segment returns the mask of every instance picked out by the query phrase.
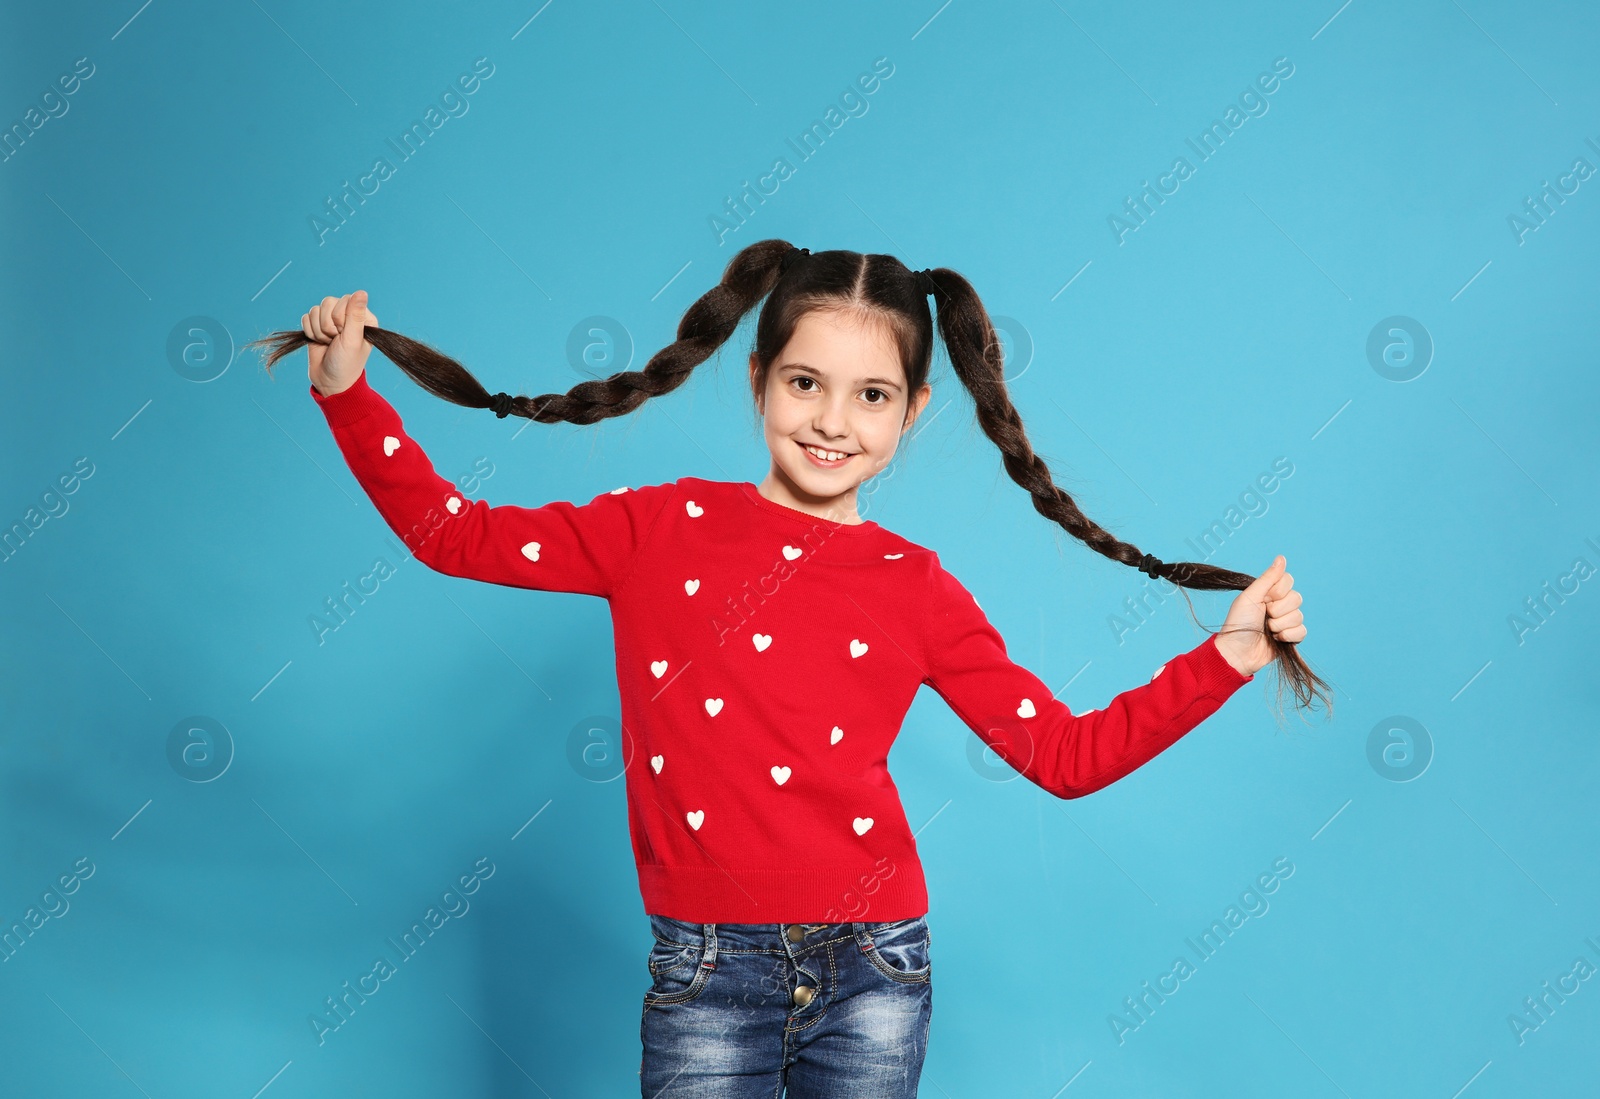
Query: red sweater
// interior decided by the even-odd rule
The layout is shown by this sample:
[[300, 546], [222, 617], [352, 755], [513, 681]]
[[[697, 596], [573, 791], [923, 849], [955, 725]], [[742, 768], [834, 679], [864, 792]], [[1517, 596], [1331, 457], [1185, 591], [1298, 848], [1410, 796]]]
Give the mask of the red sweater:
[[645, 911], [692, 922], [883, 922], [926, 914], [929, 902], [916, 846], [886, 760], [918, 688], [930, 685], [971, 729], [1022, 775], [1060, 798], [1079, 798], [1114, 782], [1161, 752], [1219, 708], [1248, 678], [1228, 664], [1211, 637], [1157, 669], [1149, 682], [1119, 694], [1105, 708], [1074, 715], [1035, 674], [1009, 659], [1004, 642], [968, 591], [942, 567], [937, 554], [870, 522], [836, 524], [763, 498], [753, 484], [684, 477], [670, 483], [612, 490], [584, 504], [500, 505], [469, 499], [441, 475], [364, 373], [352, 387], [326, 398], [310, 387], [356, 480], [419, 561], [444, 574], [509, 586], [600, 596], [611, 604], [621, 715], [633, 754], [625, 778], [630, 830]]

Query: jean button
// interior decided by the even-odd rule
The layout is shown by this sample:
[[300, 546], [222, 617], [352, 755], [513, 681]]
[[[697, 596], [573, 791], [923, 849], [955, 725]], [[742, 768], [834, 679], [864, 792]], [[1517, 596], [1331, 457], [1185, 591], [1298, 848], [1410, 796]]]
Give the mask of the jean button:
[[803, 1008], [811, 1002], [815, 994], [815, 990], [810, 987], [801, 985], [796, 988], [793, 994], [793, 1000], [796, 1006]]
[[805, 932], [801, 926], [797, 924], [791, 924], [787, 929], [787, 937], [792, 942], [800, 942], [804, 937]]

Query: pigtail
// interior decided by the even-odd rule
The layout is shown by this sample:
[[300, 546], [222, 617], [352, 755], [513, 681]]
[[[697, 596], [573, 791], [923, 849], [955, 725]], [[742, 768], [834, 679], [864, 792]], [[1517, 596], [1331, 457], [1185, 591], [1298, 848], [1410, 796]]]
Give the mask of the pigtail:
[[[1007, 473], [1031, 495], [1035, 510], [1104, 556], [1172, 582], [1182, 590], [1244, 590], [1255, 577], [1201, 563], [1162, 563], [1086, 518], [1071, 497], [1055, 485], [1047, 465], [1033, 450], [1004, 383], [1002, 348], [978, 294], [960, 274], [946, 267], [913, 272], [894, 256], [835, 250], [812, 254], [778, 238], [750, 243], [730, 258], [718, 283], [688, 307], [678, 325], [676, 341], [654, 354], [643, 369], [579, 383], [567, 392], [528, 397], [489, 393], [461, 363], [424, 344], [383, 328], [365, 328], [365, 338], [417, 384], [450, 403], [552, 423], [588, 424], [629, 413], [649, 398], [674, 391], [731, 337], [746, 314], [766, 298], [756, 326], [752, 385], [759, 395], [768, 370], [806, 312], [820, 308], [855, 310], [888, 324], [900, 344], [909, 392], [917, 392], [928, 377], [935, 335], [926, 297], [932, 295], [938, 327], [956, 374], [974, 400], [979, 425], [1000, 451]], [[1332, 712], [1326, 683], [1305, 665], [1295, 644], [1267, 635], [1280, 671], [1280, 691], [1287, 681], [1302, 708], [1320, 696]], [[309, 342], [300, 330], [283, 330], [244, 345], [263, 348], [265, 369]]]
[[[766, 240], [751, 245], [731, 257], [719, 283], [696, 300], [680, 319], [676, 341], [654, 354], [642, 370], [618, 372], [607, 378], [582, 382], [565, 393], [513, 397], [502, 405], [508, 413], [545, 423], [589, 424], [631, 412], [649, 398], [669, 393], [683, 384], [695, 367], [709, 358], [732, 336], [744, 315], [771, 291], [782, 273], [781, 260], [791, 247], [785, 240]], [[365, 339], [422, 388], [447, 401], [470, 408], [497, 409], [496, 399], [462, 364], [426, 344], [383, 328], [366, 327]], [[264, 366], [269, 371], [280, 359], [311, 342], [301, 330], [280, 330], [244, 346], [264, 348]]]
[[[1104, 556], [1171, 582], [1181, 590], [1244, 590], [1255, 580], [1251, 575], [1201, 563], [1156, 561], [1132, 544], [1120, 540], [1085, 516], [1072, 498], [1055, 484], [1046, 463], [1035, 453], [1005, 386], [1002, 348], [983, 303], [968, 281], [952, 269], [938, 268], [931, 271], [938, 326], [955, 372], [973, 399], [980, 427], [1001, 452], [1003, 465], [1013, 480], [1030, 494], [1035, 510]], [[1268, 634], [1267, 639], [1280, 673], [1280, 692], [1287, 681], [1299, 706], [1307, 708], [1320, 696], [1331, 715], [1332, 703], [1327, 684], [1306, 665], [1295, 645]], [[1192, 617], [1195, 609], [1184, 592]]]

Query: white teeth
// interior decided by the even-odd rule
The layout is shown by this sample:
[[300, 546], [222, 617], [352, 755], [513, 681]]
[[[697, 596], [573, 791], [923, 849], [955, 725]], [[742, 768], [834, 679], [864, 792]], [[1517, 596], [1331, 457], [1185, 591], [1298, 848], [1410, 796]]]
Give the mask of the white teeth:
[[818, 448], [803, 444], [805, 449], [823, 459], [831, 461], [842, 459], [849, 456], [841, 452], [837, 452], [822, 450]]

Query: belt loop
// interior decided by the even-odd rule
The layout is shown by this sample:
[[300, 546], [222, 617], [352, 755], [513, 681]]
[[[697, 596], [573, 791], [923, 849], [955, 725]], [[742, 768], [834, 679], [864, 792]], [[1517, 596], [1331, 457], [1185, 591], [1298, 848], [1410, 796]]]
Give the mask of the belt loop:
[[704, 923], [702, 927], [705, 943], [705, 950], [701, 966], [714, 969], [716, 965], [717, 948], [716, 923]]

